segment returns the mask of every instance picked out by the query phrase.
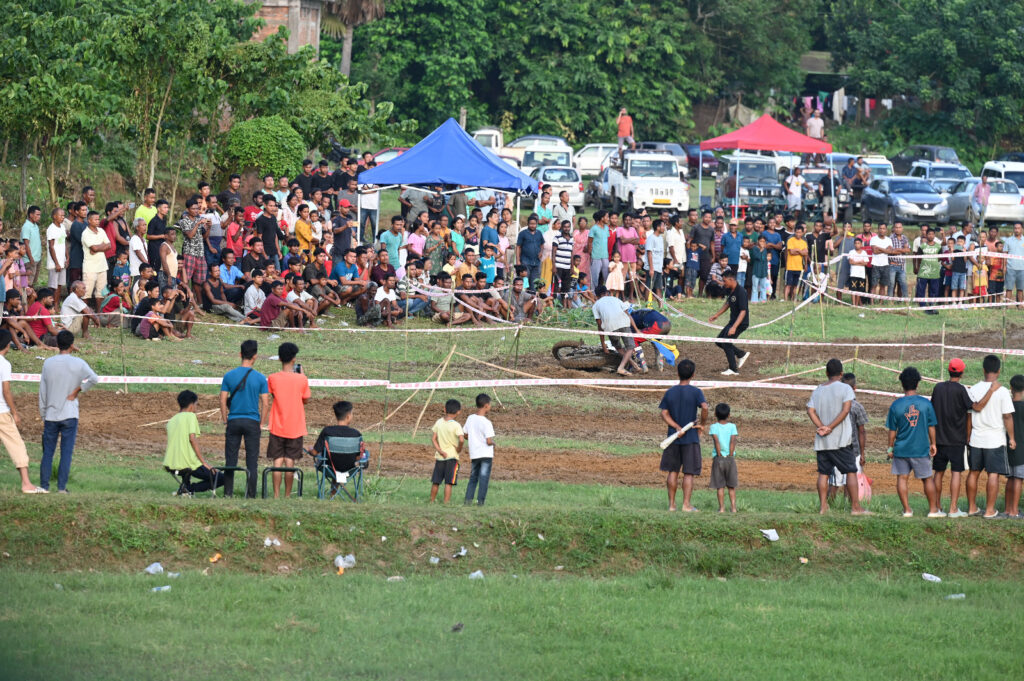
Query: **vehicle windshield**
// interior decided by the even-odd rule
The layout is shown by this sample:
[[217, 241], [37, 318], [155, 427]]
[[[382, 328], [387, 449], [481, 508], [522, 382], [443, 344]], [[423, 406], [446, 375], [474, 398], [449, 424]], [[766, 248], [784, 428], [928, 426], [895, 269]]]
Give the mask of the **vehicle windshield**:
[[817, 184], [821, 182], [828, 174], [828, 171], [824, 169], [804, 169], [802, 173], [808, 183]]
[[958, 157], [954, 150], [947, 148], [940, 148], [936, 150], [936, 158], [941, 161], [953, 163], [959, 163]]
[[680, 145], [673, 143], [668, 143], [663, 146], [664, 150], [673, 155], [678, 156], [682, 156], [686, 154]]
[[936, 167], [931, 169], [931, 178], [936, 179], [959, 179], [970, 176], [970, 174], [968, 170], [957, 168], [940, 168]]
[[629, 163], [629, 176], [634, 177], [674, 177], [678, 176], [677, 163], [673, 160], [631, 160]]
[[543, 147], [555, 147], [564, 146], [566, 143], [559, 139], [533, 138], [524, 138], [515, 140], [509, 144], [510, 147], [519, 148], [534, 146]]
[[1019, 186], [1024, 186], [1024, 171], [1005, 171], [1004, 174], [1005, 179], [1009, 180], [1015, 183]]
[[558, 168], [556, 169], [548, 169], [543, 171], [541, 179], [547, 182], [579, 182], [579, 177], [575, 170], [566, 168]]
[[922, 180], [897, 180], [890, 183], [890, 193], [908, 193], [935, 194], [936, 190], [928, 183]]
[[496, 135], [490, 134], [478, 134], [475, 139], [479, 143], [483, 146], [487, 148], [497, 146]]
[[774, 164], [766, 163], [750, 163], [744, 162], [739, 164], [739, 170], [737, 171], [734, 166], [729, 168], [729, 175], [736, 175], [738, 173], [741, 181], [746, 180], [753, 180], [768, 181], [773, 183], [776, 181], [777, 173]]
[[563, 165], [570, 165], [570, 153], [563, 151], [548, 151], [539, 150], [524, 152], [523, 165], [528, 166]]
[[875, 164], [867, 163], [867, 165], [873, 175], [877, 177], [880, 176], [891, 176], [894, 174], [891, 166], [887, 164]]

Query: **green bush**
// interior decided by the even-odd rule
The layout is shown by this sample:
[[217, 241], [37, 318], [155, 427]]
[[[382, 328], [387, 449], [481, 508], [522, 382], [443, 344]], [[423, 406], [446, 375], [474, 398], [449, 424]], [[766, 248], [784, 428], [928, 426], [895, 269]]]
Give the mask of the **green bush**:
[[244, 170], [255, 170], [261, 173], [270, 173], [276, 176], [296, 174], [300, 170], [302, 161], [307, 150], [301, 136], [277, 114], [269, 117], [258, 117], [234, 124], [227, 135], [225, 154], [222, 162], [226, 171], [237, 172]]

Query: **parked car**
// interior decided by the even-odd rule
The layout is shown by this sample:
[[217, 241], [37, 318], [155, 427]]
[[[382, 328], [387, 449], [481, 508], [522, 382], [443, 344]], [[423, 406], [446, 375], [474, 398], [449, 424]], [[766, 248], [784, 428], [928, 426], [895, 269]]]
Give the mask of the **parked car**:
[[506, 163], [511, 166], [517, 169], [521, 169], [522, 164], [520, 159], [514, 157], [508, 156], [500, 155], [499, 158]]
[[[607, 174], [612, 210], [619, 211], [624, 207], [631, 210], [642, 208], [666, 208], [682, 211], [688, 210], [690, 200], [688, 183], [681, 179], [679, 166], [674, 157], [668, 154], [633, 151], [625, 151], [622, 159], [607, 166]], [[614, 152], [610, 157], [618, 160], [618, 153]]]
[[911, 145], [889, 158], [894, 168], [895, 173], [899, 175], [906, 175], [915, 161], [928, 161], [961, 164], [956, 151], [950, 147], [935, 145]]
[[572, 151], [570, 147], [532, 146], [524, 149], [521, 171], [530, 175], [536, 168], [548, 166], [567, 166], [571, 167]]
[[905, 176], [875, 178], [863, 192], [863, 219], [878, 219], [890, 225], [896, 220], [907, 222], [937, 222], [945, 225], [950, 219], [948, 202], [926, 180]]
[[774, 159], [758, 155], [752, 155], [744, 152], [722, 156], [719, 160], [719, 173], [716, 179], [715, 195], [717, 204], [727, 207], [738, 205], [748, 207], [748, 213], [761, 214], [784, 209], [786, 204]]
[[395, 158], [402, 154], [410, 148], [408, 147], [393, 147], [380, 150], [373, 154], [373, 159], [378, 165]]
[[611, 192], [608, 178], [609, 172], [609, 167], [604, 167], [590, 182], [586, 187], [584, 198], [584, 205], [590, 205], [598, 208], [602, 208], [609, 204], [611, 197]]
[[[569, 203], [575, 207], [578, 212], [582, 210], [584, 203], [584, 186], [579, 172], [571, 166], [546, 166], [535, 169], [530, 175], [537, 182], [538, 196], [541, 185], [552, 185], [552, 203], [558, 203], [560, 191], [569, 191]], [[535, 201], [535, 196], [528, 199], [531, 204]]]
[[980, 176], [1009, 180], [1014, 182], [1024, 193], [1024, 162], [994, 161], [985, 163]]
[[582, 176], [594, 176], [600, 173], [602, 162], [608, 154], [617, 149], [617, 145], [612, 143], [597, 143], [586, 145], [574, 154], [573, 159], [573, 165]]
[[[819, 196], [819, 187], [829, 174], [829, 167], [811, 166], [798, 166], [806, 181], [804, 202], [804, 211], [808, 214], [813, 214], [821, 208], [824, 196]], [[834, 184], [837, 214], [840, 219], [847, 220], [853, 217], [849, 212], [851, 191], [841, 184], [838, 168], [832, 170]]]
[[688, 157], [682, 146], [676, 143], [651, 141], [638, 142], [636, 151], [650, 151], [668, 154], [674, 157], [682, 173], [682, 179], [684, 179], [688, 173]]
[[[986, 223], [1024, 221], [1024, 197], [1021, 196], [1019, 186], [1011, 180], [993, 179], [988, 182], [991, 189], [985, 217]], [[955, 184], [946, 198], [949, 206], [949, 216], [951, 220], [978, 222], [980, 216], [975, 213], [970, 202], [976, 187], [981, 182], [980, 178], [970, 177]]]
[[925, 179], [929, 181], [935, 189], [941, 193], [948, 193], [948, 190], [960, 180], [971, 176], [970, 170], [965, 166], [959, 164], [925, 161], [918, 161], [913, 164], [908, 175]]
[[786, 151], [766, 150], [739, 150], [737, 153], [748, 156], [759, 156], [770, 159], [774, 164], [776, 168], [776, 176], [781, 183], [790, 174], [793, 168], [801, 164], [801, 155]]
[[569, 145], [567, 141], [564, 137], [551, 135], [528, 135], [517, 138], [508, 144], [508, 146], [514, 148], [543, 147], [568, 147]]
[[[701, 151], [698, 144], [688, 144], [683, 145], [687, 155], [687, 166], [691, 177], [698, 177], [701, 173], [703, 176], [716, 177], [718, 170], [718, 159], [711, 151], [707, 150]], [[699, 163], [703, 170], [699, 170]]]

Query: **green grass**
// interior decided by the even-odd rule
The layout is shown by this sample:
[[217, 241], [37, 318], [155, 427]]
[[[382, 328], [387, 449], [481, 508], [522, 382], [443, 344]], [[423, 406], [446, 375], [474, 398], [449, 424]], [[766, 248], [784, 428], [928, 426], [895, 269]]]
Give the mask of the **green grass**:
[[[953, 581], [934, 586], [909, 573], [896, 579], [805, 576], [796, 564], [788, 581], [678, 579], [659, 570], [646, 570], [633, 577], [596, 580], [504, 576], [469, 582], [470, 564], [451, 578], [412, 577], [395, 584], [358, 566], [343, 576], [305, 576], [285, 579], [190, 572], [177, 579], [131, 575], [84, 574], [50, 575], [1, 569], [0, 666], [9, 678], [30, 679], [324, 679], [627, 679], [676, 677], [760, 679], [826, 678], [858, 680], [870, 676], [887, 679], [1002, 679], [1019, 672], [1020, 653], [1005, 637], [1022, 595], [1019, 582]], [[150, 593], [151, 586], [171, 584], [171, 592]], [[965, 592], [963, 601], [946, 601], [944, 595]]]

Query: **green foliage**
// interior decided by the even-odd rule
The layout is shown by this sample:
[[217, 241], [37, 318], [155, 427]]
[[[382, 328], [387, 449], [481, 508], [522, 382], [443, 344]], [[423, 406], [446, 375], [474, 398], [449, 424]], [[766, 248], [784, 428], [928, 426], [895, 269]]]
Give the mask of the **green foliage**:
[[985, 0], [908, 0], [899, 4], [877, 0], [857, 0], [835, 4], [825, 24], [837, 66], [848, 66], [851, 79], [859, 91], [878, 97], [908, 95], [929, 116], [941, 111], [948, 114], [948, 123], [981, 140], [1022, 139], [1021, 127], [1024, 122], [1024, 41], [1020, 40], [1024, 17], [1024, 6], [1020, 3], [992, 3]]
[[223, 164], [224, 168], [253, 169], [278, 176], [297, 174], [307, 148], [302, 137], [284, 120], [278, 115], [254, 118], [234, 124], [227, 136]]

